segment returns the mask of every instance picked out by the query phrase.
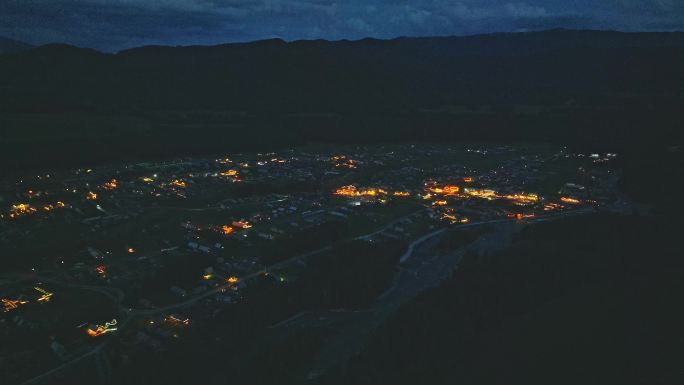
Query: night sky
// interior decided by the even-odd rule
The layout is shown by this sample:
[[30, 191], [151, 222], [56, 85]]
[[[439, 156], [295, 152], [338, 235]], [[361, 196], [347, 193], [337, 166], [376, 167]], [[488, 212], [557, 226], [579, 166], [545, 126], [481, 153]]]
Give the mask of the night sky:
[[462, 0], [458, 1], [438, 0], [341, 0], [337, 1], [313, 0], [0, 0], [0, 35], [36, 44], [62, 42], [109, 51], [149, 44], [182, 45], [193, 44], [216, 44], [278, 37], [286, 40], [307, 39], [357, 39], [365, 37], [388, 38], [407, 36], [460, 35], [495, 32], [528, 31], [554, 28], [605, 29], [628, 31], [661, 31], [684, 30], [684, 0]]

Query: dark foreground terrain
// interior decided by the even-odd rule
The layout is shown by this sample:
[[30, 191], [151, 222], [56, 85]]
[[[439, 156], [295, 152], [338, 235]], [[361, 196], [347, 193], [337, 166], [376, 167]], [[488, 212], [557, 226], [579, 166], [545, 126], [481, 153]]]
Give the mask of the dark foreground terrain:
[[676, 250], [679, 221], [667, 222], [660, 219], [598, 215], [523, 230], [509, 250], [487, 256], [467, 255], [452, 278], [439, 287], [406, 306], [373, 336], [372, 342], [351, 362], [321, 381], [326, 384], [426, 383], [435, 384], [609, 384], [675, 384], [684, 381], [684, 372], [678, 363], [684, 352], [684, 343], [678, 331], [684, 316], [678, 305], [684, 290], [681, 279], [684, 266]]

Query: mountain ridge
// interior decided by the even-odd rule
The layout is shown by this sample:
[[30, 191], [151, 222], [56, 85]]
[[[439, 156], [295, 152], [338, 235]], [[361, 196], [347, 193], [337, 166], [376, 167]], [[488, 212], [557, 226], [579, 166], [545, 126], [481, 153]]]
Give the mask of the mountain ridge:
[[[555, 30], [529, 33], [479, 35], [467, 37], [411, 38], [328, 42], [319, 40], [288, 42], [273, 39], [250, 43], [180, 47], [146, 46], [113, 54], [61, 44], [48, 45], [0, 57], [0, 127], [4, 127], [7, 159], [30, 158], [30, 154], [12, 143], [43, 143], [46, 153], [70, 148], [80, 158], [115, 157], [114, 148], [145, 156], [154, 151], [164, 155], [176, 147], [175, 153], [207, 153], [229, 147], [293, 145], [312, 142], [375, 143], [394, 141], [545, 141], [607, 147], [681, 143], [684, 115], [684, 33], [636, 33]], [[59, 149], [51, 149], [55, 137], [71, 139]], [[103, 132], [115, 133], [117, 143], [103, 139]]]
[[0, 36], [0, 54], [11, 53], [17, 52], [34, 48], [34, 46], [32, 45], [18, 40]]
[[211, 48], [230, 48], [270, 45], [340, 44], [352, 44], [402, 42], [413, 41], [451, 41], [455, 42], [478, 41], [505, 38], [527, 38], [537, 36], [563, 35], [576, 37], [590, 35], [608, 37], [651, 37], [659, 39], [669, 37], [677, 40], [674, 44], [678, 46], [684, 43], [684, 31], [636, 32], [628, 32], [612, 30], [577, 29], [556, 28], [547, 30], [514, 32], [499, 32], [465, 35], [408, 36], [399, 36], [392, 38], [384, 38], [366, 37], [358, 39], [340, 39], [336, 40], [322, 39], [305, 39], [285, 40], [281, 38], [269, 38], [243, 42], [229, 42], [213, 44], [199, 44], [177, 45], [151, 44], [127, 48], [112, 52], [107, 52], [88, 47], [82, 47], [67, 43], [55, 42], [39, 45], [33, 45], [16, 40], [0, 36], [0, 45], [6, 42], [16, 44], [26, 49], [55, 46], [70, 47], [90, 50], [103, 54], [117, 54], [149, 48], [158, 49]]
[[[581, 93], [583, 98], [610, 97], [620, 94], [680, 94], [684, 73], [684, 33], [631, 33], [553, 30], [544, 32], [436, 38], [403, 38], [390, 40], [326, 41], [295, 41], [271, 40], [210, 46], [146, 46], [111, 54], [63, 44], [51, 44], [0, 57], [0, 80], [16, 93], [5, 105], [5, 110], [19, 110], [49, 104], [55, 109], [97, 109], [125, 106], [148, 109], [203, 109], [276, 110], [294, 112], [397, 108], [423, 108], [459, 104], [525, 104], [574, 99]], [[98, 85], [97, 89], [73, 87], [87, 82]]]

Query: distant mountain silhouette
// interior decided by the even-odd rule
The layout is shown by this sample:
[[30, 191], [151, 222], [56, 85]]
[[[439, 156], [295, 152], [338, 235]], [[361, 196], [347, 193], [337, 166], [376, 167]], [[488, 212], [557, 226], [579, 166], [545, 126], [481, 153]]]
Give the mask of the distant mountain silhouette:
[[64, 109], [109, 110], [113, 108], [172, 109], [214, 109], [283, 111], [294, 112], [414, 107], [418, 108], [458, 104], [525, 103], [546, 104], [574, 100], [580, 103], [614, 97], [618, 94], [681, 94], [684, 77], [684, 33], [627, 33], [588, 31], [554, 30], [544, 32], [433, 38], [400, 38], [392, 40], [326, 41], [296, 41], [268, 40], [249, 43], [179, 47], [148, 46], [110, 54], [64, 45], [49, 45], [0, 58], [0, 80], [13, 89], [9, 100], [0, 100], [7, 110]]
[[149, 46], [108, 54], [66, 45], [49, 45], [0, 58], [0, 81], [13, 90], [0, 96], [1, 107], [9, 110], [62, 109], [94, 110], [129, 109], [205, 109], [297, 112], [419, 108], [459, 104], [555, 104], [572, 100], [578, 103], [605, 103], [621, 95], [681, 95], [684, 82], [684, 33], [628, 33], [589, 31], [553, 30], [547, 32], [490, 34], [466, 37], [367, 39], [356, 41], [297, 41], [267, 40], [250, 43], [178, 47]]
[[[675, 141], [684, 122], [684, 33], [625, 33], [605, 31], [552, 30], [526, 33], [502, 33], [461, 37], [398, 38], [391, 40], [326, 41], [320, 40], [286, 42], [276, 39], [245, 43], [185, 47], [147, 46], [109, 54], [68, 45], [52, 44], [0, 57], [0, 116], [14, 114], [60, 113], [60, 119], [67, 119], [65, 112], [103, 116], [134, 117], [141, 126], [175, 133], [173, 154], [183, 153], [191, 135], [203, 132], [199, 128], [212, 127], [211, 141], [193, 142], [195, 152], [247, 142], [299, 143], [309, 141], [330, 141], [373, 142], [431, 140], [534, 140], [614, 144]], [[82, 132], [97, 132], [98, 127], [80, 120], [62, 122], [63, 130], [75, 129], [71, 142], [77, 149]], [[24, 116], [4, 131], [9, 135], [32, 126]], [[152, 151], [148, 139], [141, 138], [139, 152], [144, 155]], [[45, 140], [45, 132], [54, 132], [43, 119], [37, 138]], [[115, 121], [108, 132], [118, 133], [126, 131]]]
[[33, 48], [33, 46], [29, 44], [19, 41], [0, 36], [0, 54], [16, 52]]

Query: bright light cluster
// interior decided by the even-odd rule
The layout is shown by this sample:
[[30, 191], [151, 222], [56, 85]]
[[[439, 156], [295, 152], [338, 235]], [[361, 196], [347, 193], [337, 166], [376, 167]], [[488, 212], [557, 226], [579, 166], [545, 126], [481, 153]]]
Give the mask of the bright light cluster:
[[16, 309], [21, 305], [28, 303], [28, 301], [22, 300], [18, 300], [2, 299], [1, 301], [3, 305], [4, 309], [4, 312], [8, 312]]
[[86, 331], [87, 334], [92, 337], [97, 337], [107, 333], [113, 332], [117, 330], [117, 328], [113, 327], [117, 325], [117, 320], [113, 319], [112, 321], [108, 322], [103, 325], [92, 325], [87, 328]]
[[190, 322], [190, 318], [184, 318], [184, 319], [176, 315], [170, 315], [164, 318], [164, 323], [165, 323], [171, 326], [188, 326]]
[[581, 202], [580, 200], [575, 198], [569, 197], [561, 197], [560, 200], [561, 202], [569, 204], [580, 204]]
[[237, 228], [244, 229], [248, 229], [254, 226], [248, 222], [246, 221], [233, 221], [232, 223], [232, 227]]
[[507, 194], [509, 195], [504, 195], [503, 198], [510, 200], [517, 204], [523, 205], [527, 204], [531, 204], [535, 203], [539, 201], [539, 196], [536, 194]]
[[460, 191], [460, 186], [450, 185], [439, 186], [437, 185], [428, 185], [425, 189], [431, 193], [431, 194], [447, 196], [452, 196], [457, 195]]
[[330, 161], [334, 164], [335, 167], [340, 168], [354, 169], [357, 168], [357, 164], [359, 163], [352, 159], [347, 158], [345, 155], [338, 155], [330, 157]]
[[177, 187], [181, 188], [185, 188], [187, 186], [186, 182], [178, 179], [175, 179], [171, 181], [171, 185]]
[[42, 302], [45, 303], [50, 301], [53, 295], [53, 293], [47, 291], [39, 287], [34, 287], [35, 291], [36, 290], [42, 294], [37, 300], [38, 302]]
[[460, 217], [455, 214], [452, 210], [448, 210], [448, 211], [443, 212], [440, 217], [441, 220], [449, 223], [450, 224], [455, 224], [460, 223], [464, 224], [469, 222], [469, 219], [467, 217], [463, 216]]
[[24, 203], [18, 203], [20, 204], [12, 205], [12, 206], [9, 213], [9, 217], [11, 218], [15, 218], [35, 213], [37, 210], [36, 208], [28, 204]]
[[383, 195], [387, 195], [386, 191], [380, 188], [368, 188], [358, 189], [352, 185], [347, 185], [349, 186], [344, 186], [337, 189], [334, 194], [339, 196], [356, 197], [373, 197]]
[[118, 186], [118, 182], [116, 179], [112, 179], [109, 181], [104, 183], [102, 186], [105, 190], [113, 190], [117, 188]]
[[466, 194], [473, 197], [490, 200], [496, 199], [500, 197], [494, 190], [486, 189], [465, 188], [467, 189], [464, 189], [465, 194]]

